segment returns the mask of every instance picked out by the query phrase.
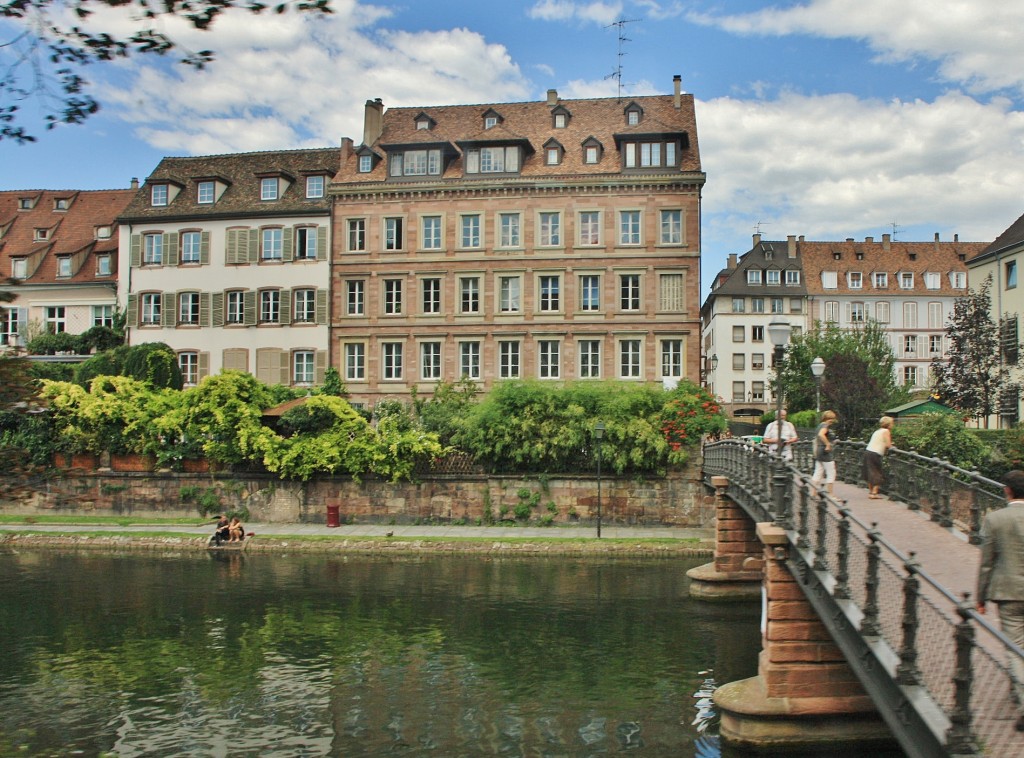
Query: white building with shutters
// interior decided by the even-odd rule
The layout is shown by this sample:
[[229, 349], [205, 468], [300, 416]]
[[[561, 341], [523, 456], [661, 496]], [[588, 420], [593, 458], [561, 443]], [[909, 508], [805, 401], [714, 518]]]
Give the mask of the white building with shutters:
[[319, 149], [163, 159], [121, 216], [119, 302], [126, 304], [128, 343], [164, 342], [176, 351], [187, 386], [197, 384], [204, 376], [226, 369], [244, 370], [266, 383], [308, 387], [321, 382], [328, 362], [331, 205], [326, 189], [338, 166], [338, 149]]

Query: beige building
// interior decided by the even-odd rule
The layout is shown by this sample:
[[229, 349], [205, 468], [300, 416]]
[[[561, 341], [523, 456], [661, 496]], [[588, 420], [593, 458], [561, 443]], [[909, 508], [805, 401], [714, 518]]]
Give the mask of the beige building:
[[700, 193], [705, 180], [700, 164], [692, 95], [682, 94], [677, 76], [673, 96], [563, 100], [551, 89], [545, 102], [385, 109], [379, 100], [367, 102], [362, 145], [343, 140], [340, 169], [331, 186], [335, 231], [332, 260], [332, 357], [356, 402], [432, 391], [438, 382], [469, 378], [486, 389], [502, 379], [533, 378], [550, 381], [605, 378], [672, 384], [684, 376], [697, 380], [699, 355]]
[[326, 189], [337, 167], [338, 148], [163, 159], [121, 216], [120, 301], [127, 304], [128, 343], [163, 342], [175, 349], [187, 385], [195, 385], [205, 376], [227, 368], [247, 371], [266, 383], [310, 386], [321, 382], [328, 360], [330, 202]]

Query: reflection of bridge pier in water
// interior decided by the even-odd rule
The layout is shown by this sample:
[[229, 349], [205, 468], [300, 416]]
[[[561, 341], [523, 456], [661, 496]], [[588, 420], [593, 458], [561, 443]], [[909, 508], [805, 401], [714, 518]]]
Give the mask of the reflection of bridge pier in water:
[[[763, 551], [764, 612], [758, 677], [721, 686], [715, 697], [726, 742], [764, 748], [815, 745], [827, 740], [825, 754], [834, 755], [842, 734], [856, 755], [877, 749], [856, 742], [874, 743], [885, 738], [885, 725], [909, 756], [1024, 755], [1024, 735], [1013, 730], [1017, 712], [1009, 699], [1008, 656], [1021, 654], [965, 598], [973, 589], [979, 561], [978, 530], [986, 509], [1003, 506], [999, 484], [933, 459], [897, 450], [887, 458], [889, 500], [869, 500], [859, 481], [864, 443], [840, 442], [837, 446], [838, 479], [835, 500], [809, 483], [810, 451], [800, 448], [775, 493], [771, 481], [779, 462], [764, 449], [731, 439], [705, 446], [704, 479], [748, 519], [747, 534], [756, 523], [757, 544], [747, 544], [741, 567], [752, 568], [756, 547]], [[716, 541], [716, 557], [742, 555], [746, 536], [729, 522]]]

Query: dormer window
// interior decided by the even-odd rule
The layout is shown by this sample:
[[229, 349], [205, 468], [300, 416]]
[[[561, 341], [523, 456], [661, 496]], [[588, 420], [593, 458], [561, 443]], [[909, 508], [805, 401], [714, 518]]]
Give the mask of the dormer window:
[[96, 275], [103, 277], [110, 276], [112, 272], [111, 261], [111, 255], [107, 254], [101, 254], [96, 256]]
[[623, 158], [625, 168], [649, 168], [674, 167], [678, 165], [677, 141], [628, 141], [623, 143]]
[[552, 139], [545, 143], [544, 147], [545, 163], [550, 166], [559, 165], [562, 161], [564, 150], [561, 144]]
[[34, 231], [34, 241], [44, 241], [49, 239], [50, 234], [50, 230], [46, 228], [36, 228]]
[[27, 279], [27, 259], [23, 258], [14, 258], [11, 262], [11, 275], [13, 279]]
[[72, 274], [72, 260], [70, 256], [61, 256], [57, 258], [57, 277], [70, 277]]
[[36, 200], [35, 198], [28, 197], [18, 198], [18, 210], [30, 210], [34, 207]]
[[469, 174], [480, 173], [510, 173], [519, 171], [520, 163], [520, 148], [516, 146], [499, 146], [467, 150], [465, 154], [466, 164], [465, 172]]
[[567, 127], [570, 119], [570, 112], [563, 106], [558, 106], [552, 110], [553, 128], [558, 129], [563, 129]]
[[601, 143], [593, 137], [583, 142], [583, 155], [584, 163], [593, 165], [599, 163], [602, 157], [603, 152]]
[[160, 207], [168, 205], [168, 184], [154, 184], [151, 188], [151, 205], [155, 207]]
[[436, 121], [427, 114], [421, 111], [415, 118], [415, 126], [416, 130], [432, 130], [436, 123]]
[[629, 104], [626, 108], [625, 111], [626, 124], [630, 126], [639, 125], [642, 119], [643, 110], [639, 105], [634, 102]]
[[484, 129], [491, 129], [499, 125], [504, 120], [498, 112], [493, 109], [489, 109], [483, 116]]
[[260, 190], [261, 190], [260, 199], [263, 201], [273, 201], [278, 199], [280, 190], [278, 177], [265, 177], [261, 179]]
[[441, 149], [421, 149], [419, 150], [408, 150], [390, 155], [390, 176], [394, 177], [407, 176], [441, 175]]
[[96, 239], [110, 239], [112, 236], [112, 226], [98, 226], [95, 230]]
[[306, 177], [306, 199], [316, 199], [324, 197], [325, 179], [323, 175], [314, 175]]
[[762, 281], [762, 271], [759, 269], [752, 269], [747, 269], [747, 283], [760, 285]]
[[199, 182], [197, 188], [197, 202], [200, 204], [213, 204], [215, 200], [215, 181], [204, 180]]
[[369, 173], [373, 168], [372, 156], [368, 154], [359, 156], [359, 173]]
[[54, 201], [54, 210], [59, 211], [64, 211], [68, 209], [70, 204], [69, 198], [55, 198]]
[[416, 122], [416, 130], [430, 130], [430, 124], [429, 120], [422, 119], [417, 121]]

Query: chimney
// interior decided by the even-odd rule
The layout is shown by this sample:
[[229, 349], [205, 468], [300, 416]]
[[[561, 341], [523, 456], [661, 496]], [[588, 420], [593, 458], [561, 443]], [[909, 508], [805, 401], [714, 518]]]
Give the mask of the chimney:
[[673, 76], [674, 94], [673, 104], [675, 109], [678, 110], [681, 108], [681, 75], [677, 74]]
[[130, 189], [135, 190], [139, 189], [139, 179], [136, 177], [132, 177], [130, 183]]
[[856, 240], [852, 237], [849, 237], [845, 239], [846, 242], [851, 243], [855, 241]]
[[363, 144], [369, 146], [376, 142], [381, 135], [383, 126], [382, 121], [384, 107], [381, 98], [373, 100], [367, 100], [365, 104], [363, 139]]
[[555, 106], [558, 102], [558, 95], [556, 89], [547, 89], [547, 106]]
[[958, 242], [959, 241], [959, 237], [958, 233], [955, 233], [953, 236], [953, 240], [954, 242]]
[[787, 254], [790, 259], [796, 258], [796, 235], [787, 235]]
[[727, 265], [728, 269], [737, 269], [737, 254], [732, 253], [728, 255], [728, 261]]
[[873, 236], [866, 236], [865, 239], [865, 243], [868, 244], [873, 244]]
[[891, 251], [891, 235], [887, 233], [882, 235], [882, 239], [883, 251], [887, 253]]
[[805, 240], [805, 235], [799, 235], [798, 238], [797, 237], [799, 243], [803, 243]]
[[753, 236], [753, 246], [755, 247], [760, 244], [761, 240], [761, 236], [760, 233], [754, 233]]
[[353, 139], [346, 137], [341, 138], [340, 155], [340, 166], [343, 170], [351, 155], [353, 150]]

